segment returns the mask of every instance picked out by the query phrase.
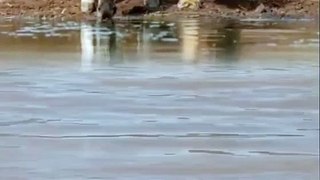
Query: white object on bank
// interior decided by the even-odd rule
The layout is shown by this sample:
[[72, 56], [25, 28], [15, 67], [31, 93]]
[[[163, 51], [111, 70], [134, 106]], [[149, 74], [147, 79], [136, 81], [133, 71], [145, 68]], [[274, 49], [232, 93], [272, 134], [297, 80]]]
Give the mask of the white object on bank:
[[81, 0], [81, 11], [84, 12], [88, 12], [90, 7], [91, 7], [94, 2], [94, 0]]

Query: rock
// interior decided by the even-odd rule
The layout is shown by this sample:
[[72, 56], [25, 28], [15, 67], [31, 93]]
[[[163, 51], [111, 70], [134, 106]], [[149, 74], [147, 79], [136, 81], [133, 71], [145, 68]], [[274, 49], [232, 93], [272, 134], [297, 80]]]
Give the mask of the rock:
[[66, 10], [66, 8], [64, 8], [61, 12], [61, 14], [65, 14]]
[[201, 1], [199, 0], [179, 0], [178, 4], [177, 5], [178, 9], [182, 10], [187, 9], [196, 10], [200, 9], [201, 3]]
[[300, 10], [304, 8], [300, 5], [298, 5], [294, 8], [297, 10]]
[[160, 0], [144, 0], [144, 6], [149, 10], [153, 11], [159, 9], [160, 5]]

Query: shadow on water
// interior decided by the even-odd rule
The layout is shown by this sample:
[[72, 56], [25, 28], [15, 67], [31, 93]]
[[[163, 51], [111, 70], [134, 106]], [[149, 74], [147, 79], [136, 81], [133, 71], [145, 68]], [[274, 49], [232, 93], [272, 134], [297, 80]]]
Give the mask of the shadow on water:
[[235, 61], [239, 60], [240, 50], [239, 43], [241, 35], [241, 30], [235, 27], [234, 28], [235, 22], [230, 21], [232, 22], [227, 22], [227, 24], [223, 27], [218, 29], [217, 32], [223, 36], [216, 44], [216, 48], [221, 49], [220, 51], [217, 51], [216, 58], [219, 60], [228, 62]]

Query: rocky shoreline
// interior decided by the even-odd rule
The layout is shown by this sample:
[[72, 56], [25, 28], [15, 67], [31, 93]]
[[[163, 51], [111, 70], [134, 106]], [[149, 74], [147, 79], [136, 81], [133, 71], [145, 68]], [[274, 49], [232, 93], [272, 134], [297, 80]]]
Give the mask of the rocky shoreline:
[[[211, 0], [204, 0], [201, 6], [201, 9], [196, 11], [186, 10], [179, 10], [177, 7], [177, 0], [165, 0], [161, 6], [159, 11], [149, 12], [143, 5], [143, 0], [116, 0], [118, 9], [116, 16], [116, 18], [126, 16], [163, 16], [175, 14], [176, 15], [189, 15], [193, 16], [195, 15], [221, 17], [248, 18], [261, 18], [265, 17], [272, 18], [281, 18], [285, 17], [298, 18], [317, 18], [319, 15], [319, 0], [267, 0], [263, 3], [250, 4], [242, 3], [235, 1]], [[69, 19], [88, 19], [93, 18], [95, 16], [80, 12], [80, 0], [70, 0], [66, 1], [62, 0], [0, 0], [0, 17], [32, 17], [50, 19], [60, 18]]]

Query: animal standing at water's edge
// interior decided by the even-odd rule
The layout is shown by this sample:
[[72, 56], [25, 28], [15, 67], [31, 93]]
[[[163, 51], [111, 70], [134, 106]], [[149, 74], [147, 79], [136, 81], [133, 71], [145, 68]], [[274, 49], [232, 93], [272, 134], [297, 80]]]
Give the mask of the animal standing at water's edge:
[[93, 6], [90, 13], [97, 12], [97, 16], [99, 21], [102, 21], [107, 19], [113, 21], [112, 18], [115, 14], [117, 10], [117, 8], [115, 4], [114, 0], [94, 0]]

